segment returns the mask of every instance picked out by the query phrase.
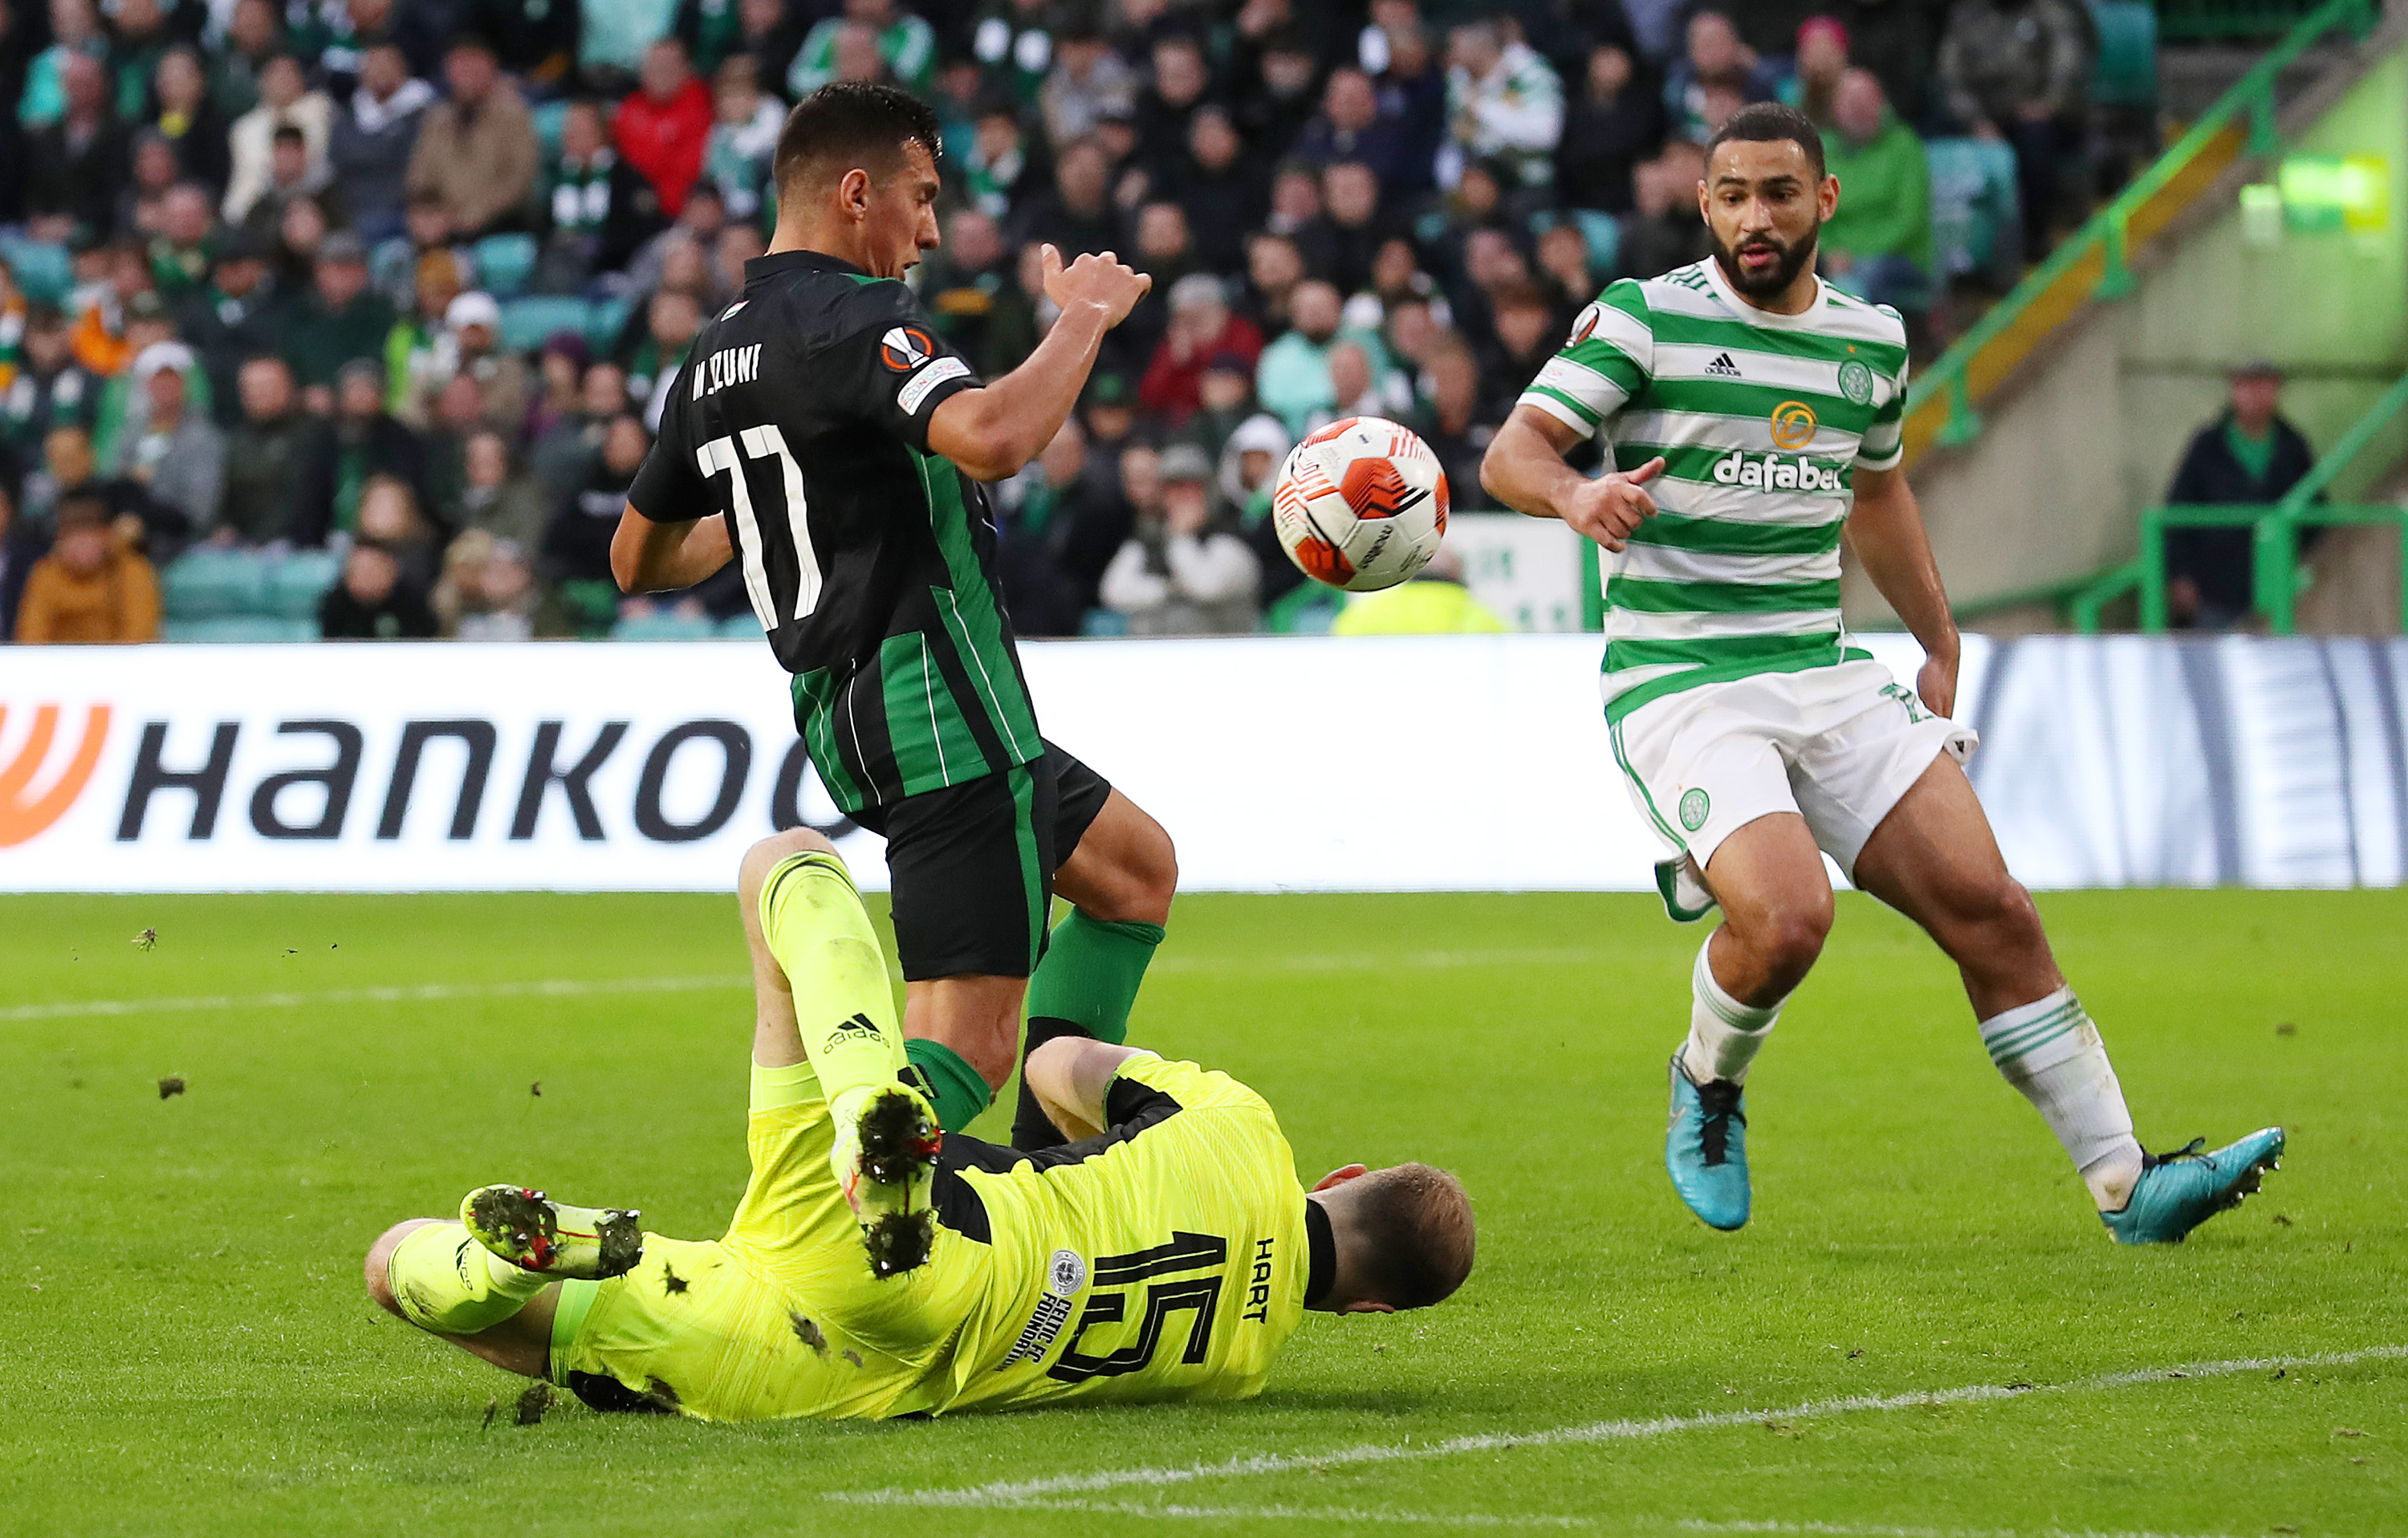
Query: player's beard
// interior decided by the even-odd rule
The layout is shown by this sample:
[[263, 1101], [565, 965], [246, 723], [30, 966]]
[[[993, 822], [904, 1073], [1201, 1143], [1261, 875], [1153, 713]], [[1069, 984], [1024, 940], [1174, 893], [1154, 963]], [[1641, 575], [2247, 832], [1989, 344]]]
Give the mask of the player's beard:
[[[1717, 265], [1732, 289], [1747, 298], [1771, 298], [1785, 291], [1813, 262], [1818, 249], [1820, 220], [1811, 231], [1796, 243], [1784, 243], [1771, 235], [1760, 233], [1747, 237], [1738, 248], [1726, 245], [1709, 223], [1709, 237]], [[1775, 265], [1764, 272], [1751, 278], [1742, 267], [1739, 259], [1742, 251], [1752, 252], [1768, 249], [1779, 252]]]

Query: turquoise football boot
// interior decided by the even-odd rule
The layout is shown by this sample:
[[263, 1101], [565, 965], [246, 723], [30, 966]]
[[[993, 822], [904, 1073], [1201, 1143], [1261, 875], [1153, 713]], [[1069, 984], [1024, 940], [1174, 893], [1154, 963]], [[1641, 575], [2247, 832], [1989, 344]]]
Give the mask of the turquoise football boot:
[[2203, 1137], [2166, 1156], [2143, 1155], [2143, 1171], [2124, 1209], [2100, 1215], [2114, 1240], [2122, 1244], [2180, 1243], [2196, 1227], [2219, 1213], [2234, 1207], [2258, 1189], [2263, 1171], [2276, 1168], [2286, 1141], [2283, 1128], [2268, 1127], [2220, 1149], [2205, 1153]]
[[1728, 1231], [1742, 1228], [1750, 1216], [1750, 1186], [1745, 1155], [1745, 1117], [1742, 1086], [1724, 1079], [1698, 1085], [1688, 1073], [1678, 1050], [1670, 1062], [1670, 1106], [1666, 1145], [1666, 1165], [1677, 1194], [1697, 1217], [1713, 1229]]

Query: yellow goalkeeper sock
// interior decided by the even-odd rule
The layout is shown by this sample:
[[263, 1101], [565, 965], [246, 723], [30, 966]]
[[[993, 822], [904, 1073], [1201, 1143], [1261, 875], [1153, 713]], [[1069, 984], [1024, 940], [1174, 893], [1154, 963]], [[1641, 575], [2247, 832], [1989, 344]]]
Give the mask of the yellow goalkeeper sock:
[[509, 1318], [549, 1284], [552, 1279], [514, 1265], [485, 1249], [460, 1222], [437, 1223], [413, 1231], [394, 1249], [388, 1262], [388, 1284], [406, 1318], [423, 1329], [442, 1334], [471, 1335]]
[[907, 1060], [882, 951], [842, 862], [832, 855], [815, 852], [793, 856], [774, 869], [764, 884], [760, 916], [765, 935], [792, 988], [801, 1042], [830, 1107], [853, 1104], [853, 1091], [874, 1085], [892, 1085]]

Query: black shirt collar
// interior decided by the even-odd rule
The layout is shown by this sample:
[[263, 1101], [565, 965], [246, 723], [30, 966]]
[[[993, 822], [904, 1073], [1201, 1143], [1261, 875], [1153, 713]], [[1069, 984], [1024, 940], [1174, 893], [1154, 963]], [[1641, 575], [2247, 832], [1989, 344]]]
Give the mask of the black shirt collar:
[[749, 259], [745, 263], [746, 285], [749, 287], [768, 278], [790, 271], [826, 271], [866, 276], [866, 270], [838, 257], [818, 252], [803, 250], [777, 252]]
[[1307, 1309], [1319, 1304], [1334, 1284], [1336, 1270], [1335, 1242], [1330, 1220], [1322, 1205], [1308, 1199], [1305, 1202], [1305, 1220], [1309, 1255], [1309, 1264], [1304, 1301]]

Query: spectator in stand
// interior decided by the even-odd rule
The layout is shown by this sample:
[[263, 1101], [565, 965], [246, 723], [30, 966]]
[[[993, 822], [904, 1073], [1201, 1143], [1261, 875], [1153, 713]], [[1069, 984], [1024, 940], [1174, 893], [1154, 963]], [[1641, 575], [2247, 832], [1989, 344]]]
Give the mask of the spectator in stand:
[[841, 22], [835, 35], [831, 79], [877, 83], [891, 83], [886, 64], [878, 48], [878, 34], [871, 28], [850, 21]]
[[1307, 122], [1293, 149], [1294, 155], [1312, 164], [1355, 162], [1369, 168], [1382, 189], [1401, 203], [1414, 180], [1406, 167], [1412, 147], [1406, 127], [1382, 111], [1378, 89], [1365, 70], [1350, 65], [1333, 70], [1324, 90], [1320, 111]]
[[1153, 278], [1152, 287], [1106, 342], [1107, 351], [1132, 368], [1142, 368], [1166, 332], [1169, 318], [1169, 291], [1177, 282], [1200, 267], [1184, 211], [1180, 205], [1166, 198], [1145, 203], [1137, 212], [1134, 244], [1138, 253], [1133, 265]]
[[[122, 338], [117, 354], [119, 365], [103, 381], [92, 428], [97, 452], [103, 463], [113, 462], [120, 437], [130, 428], [138, 427], [146, 410], [133, 370], [136, 361], [152, 348], [174, 343], [175, 330], [172, 317], [154, 288], [137, 291], [124, 306]], [[205, 381], [198, 388], [206, 393]]]
[[161, 608], [156, 572], [150, 562], [121, 537], [102, 501], [88, 495], [71, 495], [60, 502], [51, 553], [33, 565], [16, 612], [16, 640], [29, 644], [128, 643], [154, 640], [158, 638]]
[[1562, 134], [1565, 107], [1561, 80], [1546, 60], [1517, 38], [1509, 38], [1505, 21], [1484, 19], [1456, 25], [1449, 36], [1448, 146], [1454, 173], [1441, 175], [1441, 181], [1452, 186], [1467, 160], [1484, 157], [1501, 162], [1519, 187], [1545, 188], [1552, 179], [1554, 155]]
[[1485, 396], [1479, 414], [1487, 421], [1501, 424], [1539, 368], [1555, 352], [1566, 331], [1541, 289], [1526, 280], [1501, 287], [1491, 299], [1491, 328], [1481, 362]]
[[[2195, 433], [2166, 496], [2169, 504], [2269, 505], [2282, 501], [2312, 469], [2316, 456], [2302, 434], [2278, 411], [2283, 372], [2272, 363], [2260, 360], [2243, 364], [2231, 372], [2227, 410]], [[2169, 618], [2176, 627], [2222, 630], [2243, 624], [2253, 611], [2253, 527], [2169, 528], [2166, 537]]]
[[371, 478], [393, 477], [415, 490], [425, 483], [425, 453], [418, 435], [386, 411], [383, 372], [373, 361], [358, 360], [343, 366], [335, 393], [337, 410], [331, 421], [320, 424], [302, 470], [289, 538], [299, 547], [319, 548], [334, 534], [351, 534], [357, 529], [361, 501]]
[[583, 370], [578, 411], [562, 419], [532, 446], [527, 465], [549, 513], [566, 502], [587, 481], [600, 453], [608, 423], [629, 409], [624, 372], [614, 361], [603, 360], [592, 363]]
[[388, 408], [414, 429], [425, 425], [428, 403], [441, 382], [437, 377], [438, 351], [444, 341], [451, 304], [466, 291], [462, 277], [465, 265], [453, 251], [438, 248], [426, 252], [416, 259], [410, 306], [396, 322], [381, 351], [387, 372]]
[[1156, 40], [1152, 49], [1152, 79], [1137, 98], [1134, 112], [1139, 142], [1138, 158], [1149, 173], [1154, 193], [1161, 195], [1174, 190], [1187, 156], [1192, 115], [1211, 93], [1211, 76], [1202, 41], [1191, 33], [1176, 32]]
[[[64, 68], [67, 60], [79, 55], [105, 62], [108, 43], [93, 0], [55, 0], [48, 7], [50, 35], [50, 44], [26, 63], [22, 96], [14, 113], [26, 129], [36, 129], [55, 123], [65, 110]], [[12, 29], [8, 43], [12, 54], [31, 45], [36, 39], [21, 19]]]
[[648, 180], [610, 147], [600, 106], [589, 99], [571, 102], [563, 117], [560, 152], [548, 172], [540, 225], [545, 231], [539, 267], [539, 286], [548, 293], [578, 293], [601, 276], [618, 273], [664, 225], [659, 195]]
[[1321, 175], [1323, 241], [1330, 255], [1326, 276], [1345, 294], [1353, 294], [1369, 285], [1378, 251], [1390, 232], [1389, 222], [1382, 218], [1380, 183], [1373, 169], [1362, 161], [1341, 160], [1326, 165]]
[[1581, 93], [1569, 104], [1565, 130], [1555, 157], [1555, 194], [1564, 206], [1620, 214], [1632, 208], [1634, 166], [1661, 144], [1668, 128], [1662, 96], [1641, 76], [1629, 51], [1610, 41], [1591, 50]]
[[786, 114], [782, 102], [760, 91], [752, 57], [736, 53], [722, 63], [713, 76], [714, 122], [707, 140], [702, 175], [722, 190], [729, 219], [752, 223], [763, 216], [765, 193], [774, 204], [774, 191], [770, 186], [771, 165]]
[[1209, 273], [1197, 273], [1181, 280], [1170, 292], [1170, 323], [1140, 383], [1138, 396], [1140, 408], [1162, 418], [1176, 428], [1201, 404], [1201, 375], [1219, 353], [1233, 353], [1252, 365], [1264, 350], [1260, 333], [1250, 322], [1230, 312], [1222, 280]]
[[1348, 636], [1381, 635], [1490, 634], [1510, 632], [1512, 628], [1470, 593], [1465, 583], [1463, 562], [1458, 553], [1442, 545], [1421, 572], [1408, 582], [1382, 591], [1349, 596], [1331, 627], [1331, 634]]
[[1546, 292], [1550, 309], [1566, 325], [1577, 310], [1595, 297], [1603, 283], [1593, 264], [1586, 237], [1580, 224], [1567, 219], [1544, 230], [1538, 242], [1538, 280]]
[[541, 438], [579, 410], [583, 371], [591, 360], [591, 350], [580, 331], [563, 328], [549, 336], [537, 354], [536, 365], [539, 381], [537, 399], [531, 404], [523, 435], [530, 444]]
[[209, 272], [208, 238], [214, 224], [211, 193], [196, 182], [182, 182], [170, 189], [163, 200], [158, 228], [145, 247], [155, 290], [171, 305], [186, 298], [205, 285]]
[[699, 179], [714, 117], [710, 93], [691, 72], [683, 44], [666, 36], [645, 50], [639, 89], [624, 97], [614, 117], [614, 138], [619, 153], [646, 177], [658, 195], [663, 211], [673, 219], [683, 208], [688, 194]]
[[500, 77], [492, 46], [480, 37], [465, 34], [455, 38], [443, 58], [448, 98], [425, 109], [404, 185], [410, 194], [432, 194], [441, 201], [455, 233], [474, 237], [524, 222], [541, 159], [532, 119], [517, 86]]
[[237, 226], [271, 241], [280, 229], [287, 211], [294, 202], [306, 199], [314, 201], [331, 226], [347, 223], [349, 201], [345, 191], [336, 180], [330, 162], [311, 159], [303, 129], [286, 122], [271, 130], [267, 177]]
[[464, 483], [452, 506], [442, 510], [447, 523], [455, 527], [515, 542], [523, 549], [533, 549], [542, 540], [550, 513], [533, 479], [514, 467], [507, 438], [490, 428], [472, 432], [466, 444]]
[[1821, 271], [1850, 293], [1909, 313], [1922, 313], [1932, 304], [1935, 260], [1928, 164], [1920, 139], [1887, 108], [1879, 80], [1869, 70], [1848, 69], [1834, 98], [1834, 122], [1825, 138], [1829, 172], [1842, 180], [1840, 205], [1820, 232]]
[[1851, 65], [1846, 25], [1832, 16], [1810, 16], [1798, 28], [1794, 73], [1780, 85], [1780, 99], [1801, 109], [1827, 136], [1834, 123], [1837, 93]]
[[1139, 514], [1133, 533], [1106, 569], [1098, 588], [1103, 606], [1124, 614], [1132, 636], [1185, 636], [1251, 633], [1254, 627], [1261, 574], [1256, 556], [1237, 535], [1213, 524], [1211, 517], [1211, 463], [1202, 450], [1182, 443], [1160, 454], [1161, 512]]
[[156, 232], [162, 217], [165, 196], [182, 174], [173, 149], [156, 130], [144, 128], [131, 136], [131, 175], [118, 194], [110, 232], [121, 237], [141, 238]]
[[228, 435], [225, 454], [225, 491], [212, 537], [219, 542], [256, 546], [287, 538], [294, 525], [306, 464], [315, 445], [319, 424], [299, 409], [291, 371], [280, 357], [260, 353], [240, 366], [239, 391], [242, 418]]
[[230, 173], [228, 125], [208, 97], [208, 80], [196, 50], [179, 44], [161, 54], [152, 72], [151, 110], [143, 126], [159, 134], [174, 150], [182, 177], [206, 183], [214, 194], [225, 188]]
[[2086, 18], [2071, 0], [1956, 0], [1941, 46], [1938, 64], [1952, 112], [1977, 137], [2010, 143], [2015, 153], [2027, 257], [2036, 262], [2045, 254], [2068, 182], [2081, 168], [2087, 83], [2092, 70], [2090, 33]]
[[1088, 602], [1086, 593], [1063, 564], [1062, 553], [1088, 510], [1084, 434], [1074, 419], [1065, 421], [1036, 460], [996, 488], [998, 583], [1014, 630], [1025, 637], [1078, 636]]
[[446, 551], [444, 574], [433, 592], [430, 604], [444, 638], [473, 641], [520, 641], [532, 639], [538, 595], [521, 543], [477, 527], [461, 534]]
[[1073, 6], [1056, 30], [1055, 62], [1039, 93], [1039, 104], [1049, 141], [1064, 148], [1095, 133], [1106, 112], [1133, 112], [1138, 81], [1127, 65], [1111, 48], [1103, 32], [1099, 13], [1086, 5]]
[[1399, 174], [1403, 185], [1383, 185], [1391, 200], [1415, 197], [1434, 188], [1436, 163], [1448, 137], [1448, 76], [1411, 0], [1390, 0], [1382, 7], [1375, 25], [1364, 32], [1360, 52], [1362, 66], [1372, 75], [1379, 91], [1382, 116], [1399, 125], [1406, 146]]
[[[1240, 47], [1234, 71], [1239, 85], [1231, 93], [1241, 132], [1273, 156], [1288, 152], [1317, 108], [1321, 74], [1319, 56], [1303, 29], [1284, 24], [1269, 30], [1255, 59], [1253, 85], [1248, 83], [1244, 47]], [[1246, 9], [1240, 9], [1239, 29], [1242, 36]]]
[[431, 85], [409, 75], [407, 58], [396, 44], [380, 40], [365, 50], [359, 81], [347, 108], [337, 116], [331, 133], [326, 163], [343, 186], [357, 232], [371, 244], [403, 234], [408, 174], [423, 115], [437, 99]]
[[229, 223], [244, 223], [253, 205], [268, 191], [277, 128], [289, 126], [302, 133], [305, 164], [322, 186], [336, 107], [323, 93], [309, 89], [300, 61], [287, 51], [271, 56], [259, 73], [260, 103], [235, 122], [229, 133], [231, 172], [222, 211]]
[[[1687, 22], [1685, 56], [1673, 64], [1665, 79], [1664, 99], [1673, 135], [1702, 145], [1713, 130], [1707, 119], [1717, 111], [1726, 119], [1738, 104], [1778, 98], [1782, 83], [1780, 70], [1762, 60], [1744, 44], [1729, 17], [1718, 10], [1700, 9]], [[1718, 108], [1712, 97], [1718, 87], [1725, 96]]]
[[217, 519], [225, 480], [226, 438], [204, 411], [187, 401], [187, 371], [197, 367], [190, 349], [178, 342], [164, 342], [148, 349], [134, 364], [133, 377], [145, 407], [142, 422], [117, 435], [109, 473], [143, 486], [155, 500], [180, 512], [194, 537], [205, 536]]
[[54, 306], [28, 305], [24, 317], [21, 355], [7, 389], [0, 392], [0, 448], [22, 462], [34, 456], [55, 427], [71, 426], [89, 430], [100, 398], [99, 380], [74, 358], [67, 320]]
[[1042, 180], [1032, 173], [1038, 160], [1029, 152], [1016, 104], [1005, 97], [983, 103], [976, 119], [974, 143], [960, 170], [967, 202], [997, 223], [1008, 219], [1015, 203]]
[[132, 122], [140, 116], [149, 99], [149, 86], [158, 62], [171, 43], [160, 0], [118, 0], [107, 9], [111, 34], [108, 54], [108, 70], [113, 84], [115, 111], [121, 122]]
[[127, 547], [148, 551], [165, 557], [179, 545], [188, 526], [181, 512], [154, 501], [140, 484], [122, 478], [102, 478], [92, 438], [79, 427], [57, 426], [44, 439], [42, 467], [26, 478], [23, 493], [26, 515], [37, 521], [54, 521], [59, 508], [77, 496], [95, 497], [106, 510], [118, 539]]
[[1841, 19], [1848, 28], [1850, 64], [1871, 70], [1881, 82], [1892, 108], [1908, 123], [1923, 127], [1927, 111], [1925, 93], [1937, 55], [1937, 36], [1945, 13], [1942, 7], [1886, 0], [1832, 0], [1819, 7]]
[[1260, 230], [1248, 237], [1245, 249], [1247, 274], [1243, 306], [1245, 315], [1264, 337], [1274, 336], [1286, 330], [1291, 323], [1291, 305], [1295, 287], [1308, 277], [1303, 258], [1294, 239]]
[[995, 221], [977, 208], [962, 208], [945, 220], [943, 244], [930, 254], [928, 274], [921, 289], [939, 333], [968, 358], [981, 377], [996, 377], [1016, 366], [1036, 344], [1032, 315], [1010, 301], [1019, 296], [1010, 259]]
[[[629, 4], [627, 0], [578, 0], [578, 24], [574, 29], [578, 48], [576, 72], [592, 91], [612, 93], [624, 93], [635, 82], [649, 47], [663, 36], [674, 22], [675, 2], [665, 4], [658, 0]], [[559, 8], [563, 0], [552, 0], [552, 8]], [[508, 4], [502, 8], [517, 10], [517, 4]]]
[[655, 430], [702, 323], [701, 309], [691, 292], [665, 287], [653, 295], [648, 306], [648, 332], [628, 364], [629, 392], [643, 404], [643, 421], [647, 432]]
[[1698, 208], [1698, 187], [1703, 172], [1703, 158], [1697, 146], [1686, 140], [1674, 140], [1655, 159], [1637, 167], [1634, 208], [1619, 220], [1619, 266], [1626, 276], [1643, 278], [1659, 276], [1675, 268], [1705, 258], [1711, 251], [1711, 239]]
[[224, 41], [208, 56], [210, 99], [223, 121], [230, 123], [255, 108], [261, 99], [260, 75], [278, 48], [278, 10], [272, 0], [236, 0], [228, 18]]
[[[1343, 304], [1336, 289], [1325, 280], [1312, 278], [1297, 285], [1292, 296], [1292, 327], [1264, 349], [1256, 369], [1255, 395], [1263, 409], [1281, 419], [1293, 436], [1302, 436], [1312, 424], [1314, 412], [1327, 410], [1338, 402], [1329, 370], [1329, 353], [1340, 336]], [[1378, 360], [1384, 367], [1383, 349]]]
[[1274, 168], [1269, 208], [1262, 226], [1266, 231], [1285, 237], [1295, 243], [1311, 275], [1328, 278], [1335, 260], [1334, 245], [1324, 223], [1320, 178], [1316, 168], [1292, 160]]
[[27, 137], [23, 201], [30, 232], [36, 239], [63, 243], [78, 229], [95, 234], [109, 230], [122, 177], [123, 144], [110, 105], [103, 65], [84, 53], [72, 53], [58, 66], [64, 108], [58, 120], [35, 129]]
[[1268, 185], [1259, 168], [1244, 155], [1244, 146], [1226, 109], [1210, 102], [1190, 114], [1189, 163], [1173, 184], [1173, 192], [1184, 208], [1202, 261], [1211, 271], [1232, 271], [1242, 260], [1250, 232], [1260, 227], [1268, 202]]
[[354, 544], [347, 554], [338, 582], [320, 601], [319, 620], [322, 638], [330, 640], [380, 640], [433, 639], [437, 633], [437, 624], [423, 594], [405, 581], [401, 563], [391, 551], [366, 541]]
[[937, 50], [935, 31], [920, 17], [898, 7], [895, 0], [843, 0], [842, 16], [824, 19], [811, 27], [784, 78], [788, 92], [797, 100], [840, 76], [838, 62], [838, 39], [848, 26], [865, 29], [875, 41], [878, 58], [893, 82], [924, 96], [929, 91], [936, 70]]
[[0, 477], [0, 645], [15, 640], [22, 594], [33, 568], [45, 553], [36, 529], [19, 515], [15, 490], [5, 477]]
[[1123, 244], [1117, 215], [1109, 199], [1110, 163], [1101, 143], [1091, 136], [1062, 147], [1052, 190], [1027, 201], [1018, 211], [1013, 234], [1015, 246], [1048, 243], [1055, 245], [1067, 263], [1078, 255], [1118, 249]]
[[422, 596], [429, 591], [437, 576], [444, 532], [431, 525], [422, 512], [417, 490], [393, 475], [371, 475], [362, 492], [356, 522], [356, 543], [380, 548], [394, 555], [400, 565], [402, 582]]
[[[1292, 444], [1284, 428], [1268, 413], [1255, 413], [1242, 420], [1218, 451], [1214, 491], [1215, 515], [1224, 526], [1237, 528], [1264, 567], [1288, 565], [1268, 515], [1279, 471]], [[1274, 587], [1283, 593], [1290, 582], [1265, 581], [1266, 598]]]
[[1471, 351], [1451, 335], [1432, 344], [1426, 364], [1431, 384], [1428, 411], [1418, 425], [1420, 433], [1437, 457], [1449, 483], [1453, 509], [1465, 511], [1491, 505], [1481, 481], [1480, 466], [1499, 421], [1481, 421], [1481, 369]]
[[176, 316], [179, 334], [196, 351], [208, 381], [211, 406], [221, 424], [230, 424], [238, 415], [237, 372], [246, 359], [275, 349], [283, 330], [283, 305], [273, 286], [263, 245], [247, 232], [237, 229], [222, 231], [212, 242], [208, 282], [186, 296]]
[[604, 430], [601, 449], [584, 483], [553, 512], [541, 551], [557, 586], [561, 600], [578, 634], [592, 640], [606, 637], [620, 614], [619, 590], [611, 572], [609, 549], [629, 490], [649, 449], [649, 438], [639, 419], [624, 412], [610, 419]]
[[289, 314], [280, 350], [307, 392], [323, 395], [347, 365], [380, 359], [396, 319], [393, 305], [370, 289], [366, 248], [355, 234], [339, 232], [327, 236], [319, 247], [312, 287]]
[[516, 437], [523, 428], [536, 382], [523, 356], [500, 346], [501, 308], [492, 295], [478, 290], [459, 295], [445, 308], [444, 329], [425, 387], [438, 392], [453, 378], [464, 374], [478, 381], [482, 406], [481, 420], [495, 430]]
[[1200, 376], [1200, 407], [1173, 436], [1175, 440], [1192, 443], [1211, 454], [1220, 454], [1242, 424], [1257, 415], [1254, 400], [1254, 368], [1240, 353], [1226, 351], [1214, 354]]

